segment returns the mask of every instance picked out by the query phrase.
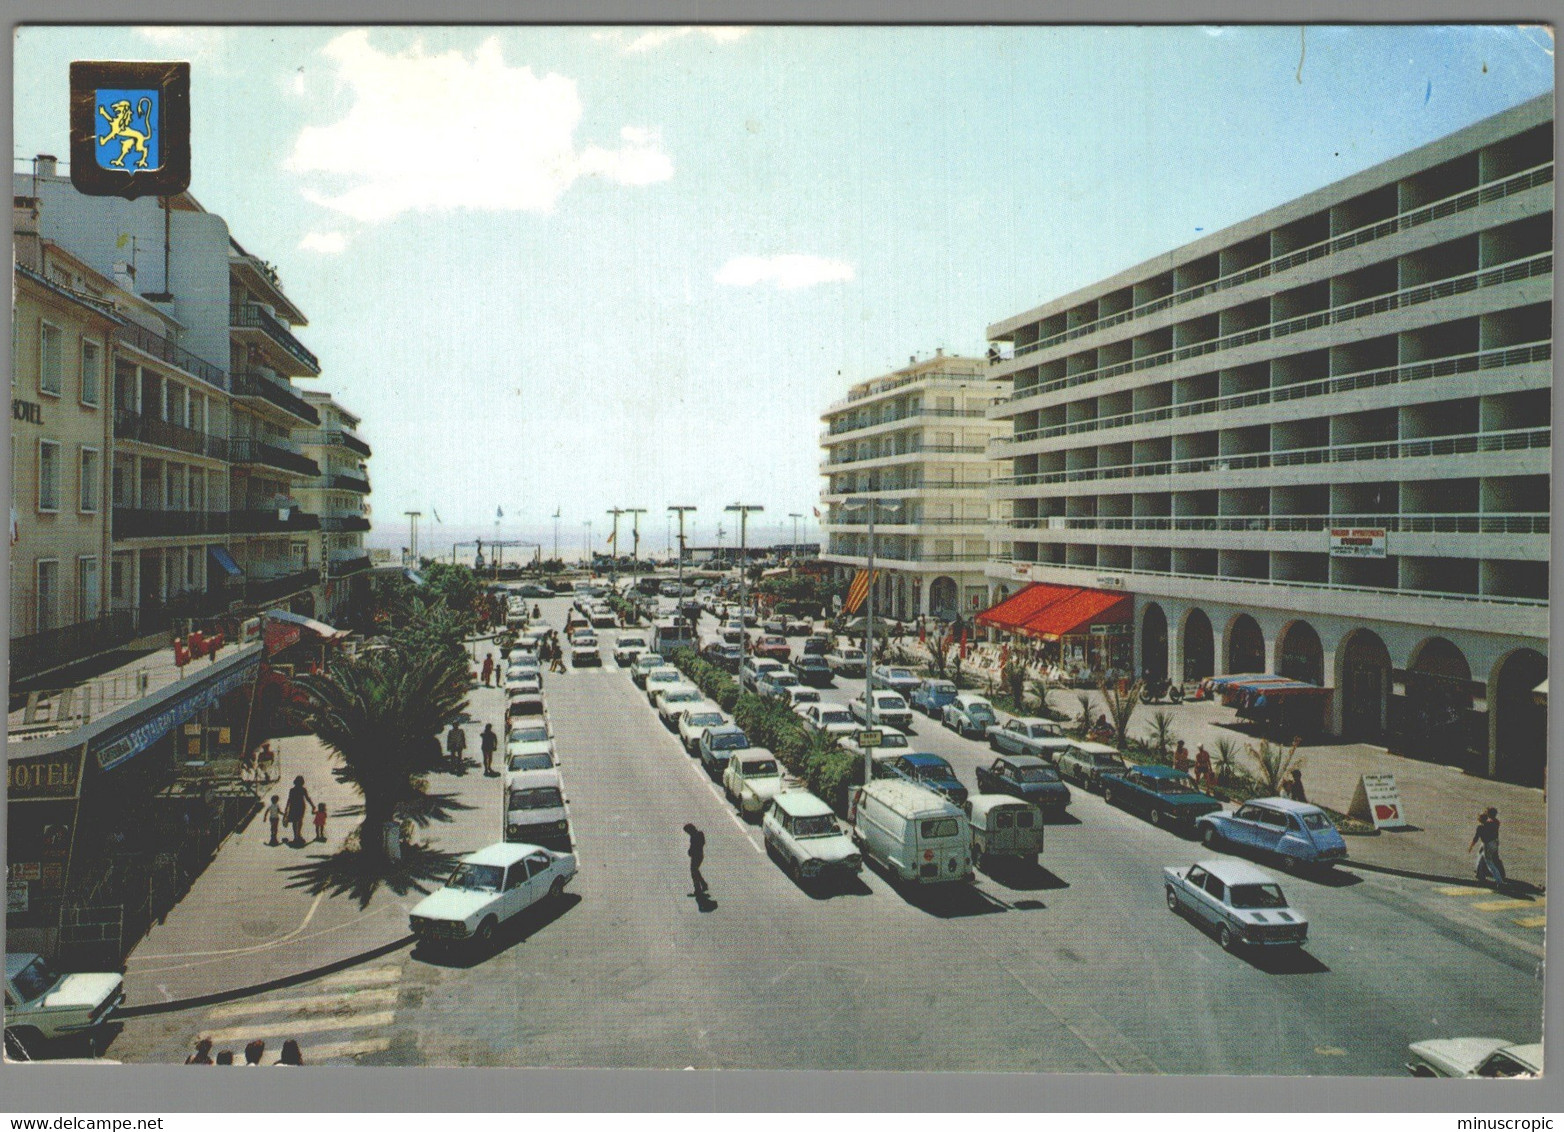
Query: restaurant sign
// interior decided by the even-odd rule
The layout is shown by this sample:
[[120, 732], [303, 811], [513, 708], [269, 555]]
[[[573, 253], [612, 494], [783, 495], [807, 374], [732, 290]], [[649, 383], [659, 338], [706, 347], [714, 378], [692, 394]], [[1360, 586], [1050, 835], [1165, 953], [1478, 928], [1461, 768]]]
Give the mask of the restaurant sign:
[[1387, 557], [1387, 533], [1385, 528], [1329, 528], [1329, 556], [1334, 557], [1371, 558], [1383, 559]]
[[250, 664], [237, 668], [193, 694], [183, 698], [148, 717], [130, 729], [95, 747], [94, 754], [99, 767], [106, 772], [144, 750], [202, 711], [215, 705], [221, 697], [255, 678], [256, 673]]

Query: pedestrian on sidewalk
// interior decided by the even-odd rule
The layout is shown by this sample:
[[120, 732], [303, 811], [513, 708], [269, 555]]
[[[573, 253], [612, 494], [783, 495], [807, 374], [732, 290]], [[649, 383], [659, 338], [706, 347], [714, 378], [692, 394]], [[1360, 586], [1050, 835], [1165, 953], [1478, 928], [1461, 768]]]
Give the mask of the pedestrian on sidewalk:
[[709, 888], [700, 870], [704, 860], [704, 849], [706, 838], [703, 832], [692, 823], [687, 823], [683, 828], [689, 839], [688, 853], [690, 864], [690, 872], [694, 888], [693, 894], [698, 900], [708, 894]]
[[493, 766], [494, 756], [497, 750], [498, 742], [498, 737], [493, 728], [492, 723], [486, 723], [480, 737], [480, 742], [485, 776], [493, 776], [497, 774]]
[[481, 673], [483, 685], [486, 687], [490, 687], [495, 668], [493, 654], [491, 653], [486, 655], [482, 666]]
[[446, 748], [449, 759], [454, 765], [459, 766], [464, 762], [464, 755], [466, 747], [466, 740], [465, 733], [459, 725], [453, 722], [446, 738]]
[[1180, 739], [1177, 743], [1173, 756], [1174, 760], [1174, 768], [1179, 771], [1188, 772], [1191, 766], [1191, 757], [1184, 740]]
[[194, 1052], [185, 1060], [185, 1065], [210, 1065], [214, 1064], [211, 1052], [213, 1043], [211, 1039], [202, 1037], [196, 1043]]
[[255, 1067], [260, 1066], [265, 1047], [265, 1040], [255, 1039], [246, 1044], [244, 1054], [246, 1067]]
[[298, 1042], [290, 1038], [283, 1043], [281, 1054], [275, 1065], [300, 1066], [304, 1064]]
[[1202, 743], [1196, 750], [1194, 764], [1196, 781], [1209, 789], [1215, 787], [1216, 783], [1211, 756]]
[[1507, 880], [1499, 849], [1500, 821], [1496, 807], [1490, 807], [1479, 815], [1477, 828], [1467, 850], [1477, 849], [1476, 877], [1481, 884], [1492, 880], [1496, 886], [1503, 886]]
[[219, 1051], [216, 1057], [215, 1064], [219, 1066], [230, 1066], [234, 1064], [234, 1053], [230, 1050]]
[[313, 819], [315, 831], [315, 842], [322, 842], [326, 840], [325, 832], [328, 815], [326, 803], [319, 803], [315, 808]]
[[288, 795], [284, 810], [285, 820], [293, 827], [293, 844], [298, 845], [305, 844], [302, 830], [307, 806], [309, 811], [313, 811], [314, 803], [307, 790], [303, 776], [296, 776]]
[[283, 814], [279, 796], [274, 794], [266, 811], [266, 815], [270, 824], [271, 838], [268, 844], [274, 846], [279, 845], [279, 829]]
[[1281, 786], [1283, 796], [1300, 803], [1306, 803], [1307, 799], [1301, 775], [1301, 769], [1293, 768]]

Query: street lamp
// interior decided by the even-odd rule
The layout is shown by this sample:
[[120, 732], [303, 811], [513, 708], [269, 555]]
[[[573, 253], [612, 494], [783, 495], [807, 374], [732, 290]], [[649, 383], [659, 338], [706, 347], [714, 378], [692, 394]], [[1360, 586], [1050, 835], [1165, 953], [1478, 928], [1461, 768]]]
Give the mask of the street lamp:
[[617, 541], [617, 527], [620, 515], [626, 512], [621, 508], [616, 507], [608, 509], [607, 513], [613, 515], [613, 532], [609, 540], [609, 544], [612, 548], [612, 554], [610, 560], [610, 582], [615, 581], [617, 577], [617, 559], [619, 555], [619, 545]]
[[[875, 719], [873, 692], [874, 640], [874, 604], [875, 582], [874, 555], [874, 525], [877, 512], [882, 508], [889, 511], [899, 511], [903, 505], [901, 501], [883, 501], [868, 499], [844, 502], [843, 507], [847, 511], [868, 510], [866, 575], [868, 582], [866, 599], [865, 676], [865, 709], [868, 728], [873, 728]], [[872, 749], [865, 752], [865, 786], [872, 782]]]
[[632, 507], [623, 510], [632, 515], [632, 556], [631, 569], [632, 579], [639, 561], [639, 515], [646, 512], [646, 508]]
[[792, 556], [795, 561], [799, 558], [798, 526], [798, 521], [802, 517], [801, 513], [789, 513], [789, 517], [793, 520], [793, 535]]
[[670, 505], [666, 511], [678, 513], [679, 537], [679, 546], [677, 564], [677, 583], [682, 597], [683, 592], [682, 583], [682, 571], [685, 549], [685, 514], [698, 509], [693, 505]]
[[592, 520], [585, 520], [583, 524], [584, 528], [584, 555], [586, 564], [589, 570], [592, 568], [593, 562], [591, 547], [591, 536]]
[[725, 511], [739, 513], [741, 521], [741, 551], [740, 560], [741, 582], [741, 610], [747, 607], [747, 515], [752, 512], [759, 512], [764, 510], [763, 505], [749, 505], [736, 503], [725, 507]]

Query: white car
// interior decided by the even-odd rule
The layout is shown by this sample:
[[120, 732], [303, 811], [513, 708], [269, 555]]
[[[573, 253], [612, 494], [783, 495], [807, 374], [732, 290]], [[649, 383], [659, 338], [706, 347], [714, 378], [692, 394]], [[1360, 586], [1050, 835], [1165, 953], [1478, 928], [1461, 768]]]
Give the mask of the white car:
[[506, 734], [505, 754], [507, 758], [520, 755], [545, 754], [553, 760], [555, 753], [553, 738], [546, 721], [540, 718], [533, 720], [524, 719], [514, 722]]
[[631, 665], [631, 679], [638, 686], [644, 688], [648, 675], [652, 670], [660, 668], [672, 668], [671, 663], [655, 652], [647, 652], [638, 657]]
[[1214, 927], [1223, 950], [1234, 951], [1241, 947], [1260, 946], [1302, 947], [1307, 941], [1309, 922], [1301, 912], [1290, 906], [1273, 876], [1243, 861], [1223, 858], [1201, 861], [1184, 868], [1164, 867], [1165, 900], [1171, 912], [1187, 911], [1203, 926]]
[[672, 684], [661, 689], [655, 694], [653, 702], [662, 723], [671, 730], [676, 730], [679, 716], [685, 711], [706, 701], [699, 688], [689, 684]]
[[821, 696], [817, 689], [800, 686], [786, 688], [788, 705], [796, 711], [804, 706], [821, 702]]
[[542, 675], [536, 671], [524, 672], [517, 675], [507, 677], [505, 690], [508, 697], [528, 693], [542, 693]]
[[862, 859], [849, 836], [839, 827], [831, 809], [824, 801], [805, 791], [785, 791], [775, 796], [771, 806], [766, 809], [762, 824], [763, 835], [768, 851], [797, 882], [818, 880], [830, 875], [855, 874], [861, 870]]
[[410, 913], [410, 930], [422, 941], [434, 944], [466, 943], [489, 944], [501, 924], [548, 897], [559, 897], [576, 873], [576, 859], [573, 853], [552, 851], [534, 844], [500, 842], [465, 857], [442, 887], [418, 903]]
[[1429, 1040], [1409, 1045], [1414, 1060], [1407, 1062], [1407, 1069], [1413, 1076], [1463, 1078], [1530, 1078], [1543, 1076], [1543, 1047], [1541, 1043], [1513, 1044], [1505, 1039], [1485, 1037], [1467, 1037]]
[[766, 671], [759, 675], [755, 684], [755, 691], [762, 697], [789, 700], [790, 690], [801, 687], [798, 677], [780, 666], [778, 669]]
[[843, 647], [836, 651], [826, 654], [825, 660], [834, 674], [845, 676], [864, 676], [866, 662], [864, 652], [856, 647]]
[[605, 607], [594, 608], [590, 614], [591, 624], [596, 628], [614, 628], [617, 624], [617, 619], [611, 608]]
[[539, 845], [565, 850], [570, 849], [570, 833], [562, 783], [557, 769], [536, 769], [507, 773], [505, 787], [505, 816], [504, 841]]
[[[909, 732], [914, 728], [912, 712], [906, 701], [900, 694], [877, 688], [874, 692], [874, 721], [875, 726], [894, 727]], [[854, 718], [866, 724], [870, 723], [865, 693], [861, 693], [849, 702], [849, 709]]]
[[6, 952], [4, 1031], [31, 1054], [41, 1042], [85, 1033], [105, 1024], [124, 999], [123, 976], [117, 973], [58, 973], [38, 954]]
[[703, 702], [688, 708], [679, 715], [677, 728], [680, 739], [687, 752], [693, 756], [697, 754], [701, 736], [710, 728], [724, 726], [732, 721], [715, 705], [707, 702]]
[[910, 751], [910, 742], [907, 736], [895, 730], [877, 727], [873, 730], [879, 731], [880, 741], [876, 746], [867, 749], [860, 746], [855, 739], [860, 727], [855, 725], [853, 733], [842, 737], [838, 742], [842, 749], [859, 758], [865, 757], [866, 750], [873, 752], [875, 758], [890, 757]]
[[623, 667], [633, 664], [640, 656], [648, 651], [649, 645], [645, 636], [638, 634], [621, 634], [617, 640], [613, 652], [613, 656], [617, 665]]
[[763, 748], [753, 747], [732, 752], [723, 775], [724, 791], [730, 802], [734, 803], [744, 818], [758, 821], [766, 805], [783, 790], [780, 767], [773, 753]]
[[649, 704], [656, 705], [655, 697], [658, 692], [674, 684], [681, 684], [685, 683], [683, 675], [676, 667], [669, 665], [649, 670], [644, 679], [644, 686]]
[[571, 652], [571, 662], [573, 667], [594, 666], [601, 666], [602, 662], [598, 640], [595, 636], [587, 635], [579, 635], [572, 641]]
[[848, 709], [842, 704], [823, 700], [819, 702], [803, 705], [797, 708], [797, 712], [809, 728], [833, 737], [843, 737], [855, 735], [862, 729]]

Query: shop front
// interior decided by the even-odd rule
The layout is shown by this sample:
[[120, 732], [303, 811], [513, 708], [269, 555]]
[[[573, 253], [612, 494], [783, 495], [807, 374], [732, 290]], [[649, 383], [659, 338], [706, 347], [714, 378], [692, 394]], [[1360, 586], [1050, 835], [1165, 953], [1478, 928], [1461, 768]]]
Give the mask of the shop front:
[[1035, 582], [976, 616], [977, 623], [1008, 635], [1018, 644], [1034, 642], [1037, 663], [1060, 666], [1069, 682], [1092, 687], [1100, 680], [1130, 678], [1134, 671], [1133, 598], [1125, 593]]

